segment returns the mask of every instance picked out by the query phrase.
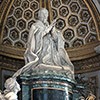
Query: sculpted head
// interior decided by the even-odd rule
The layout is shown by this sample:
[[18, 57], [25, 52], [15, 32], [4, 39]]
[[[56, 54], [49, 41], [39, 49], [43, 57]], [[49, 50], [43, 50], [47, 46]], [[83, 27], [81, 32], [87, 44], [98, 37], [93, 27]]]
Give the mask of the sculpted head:
[[45, 8], [41, 8], [38, 13], [38, 16], [39, 20], [45, 23], [47, 21], [48, 17], [48, 10]]
[[16, 93], [19, 91], [20, 91], [20, 86], [17, 82], [15, 78], [10, 78], [6, 80], [5, 84], [5, 88], [10, 91], [14, 91], [12, 92]]

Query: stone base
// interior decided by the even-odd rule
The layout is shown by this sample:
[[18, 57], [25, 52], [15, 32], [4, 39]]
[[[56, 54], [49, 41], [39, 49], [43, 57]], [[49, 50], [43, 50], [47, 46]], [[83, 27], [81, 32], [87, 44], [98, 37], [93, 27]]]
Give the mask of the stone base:
[[73, 93], [72, 89], [75, 83], [74, 81], [74, 77], [73, 77], [74, 75], [70, 72], [72, 74], [68, 74], [69, 72], [70, 71], [66, 67], [62, 69], [63, 68], [56, 66], [55, 68], [53, 65], [53, 67], [41, 65], [42, 66], [38, 66], [32, 70], [30, 74], [29, 73], [25, 73], [21, 76], [20, 77], [22, 80], [22, 100], [72, 100], [72, 97]]
[[63, 76], [61, 77], [66, 77], [70, 79], [74, 80], [74, 70], [73, 72], [70, 68], [70, 66], [54, 66], [42, 64], [39, 65], [34, 68], [31, 68], [33, 69], [28, 72], [24, 73], [24, 76], [28, 76], [32, 75], [33, 76], [38, 75], [42, 75], [49, 76], [47, 75], [52, 76], [61, 76], [59, 77]]

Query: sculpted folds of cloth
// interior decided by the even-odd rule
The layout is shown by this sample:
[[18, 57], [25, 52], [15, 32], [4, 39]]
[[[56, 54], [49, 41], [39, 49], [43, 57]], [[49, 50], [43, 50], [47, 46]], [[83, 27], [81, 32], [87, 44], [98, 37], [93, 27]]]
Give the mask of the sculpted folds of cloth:
[[62, 33], [61, 33], [55, 29], [54, 25], [56, 24], [56, 20], [54, 20], [49, 26], [48, 20], [47, 22], [48, 16], [48, 11], [44, 8], [43, 8], [39, 11], [38, 16], [39, 20], [31, 26], [30, 33], [29, 31], [29, 36], [27, 45], [27, 49], [25, 53], [25, 60], [26, 64], [30, 62], [34, 61], [34, 62], [33, 66], [35, 67], [40, 64], [55, 66], [59, 66], [63, 68], [63, 66], [69, 66], [69, 68], [72, 72], [74, 70], [73, 65], [70, 60], [67, 53], [64, 48], [64, 44], [65, 42], [63, 38]]
[[16, 77], [20, 75], [20, 74], [30, 70], [31, 69], [33, 69], [37, 67], [38, 66], [58, 66], [62, 68], [63, 70], [66, 67], [73, 75], [74, 73], [74, 67], [70, 60], [68, 55], [64, 48], [64, 44], [65, 42], [61, 32], [56, 30], [54, 26], [55, 26], [56, 22], [56, 20], [52, 21], [52, 22], [49, 26], [48, 20], [47, 22], [48, 16], [48, 10], [44, 8], [43, 8], [39, 10], [38, 15], [38, 19], [40, 19], [35, 22], [37, 23], [34, 23], [31, 27], [30, 32], [29, 30], [29, 35], [27, 44], [27, 48], [24, 55], [25, 60], [25, 64], [27, 64], [19, 70], [12, 76]]

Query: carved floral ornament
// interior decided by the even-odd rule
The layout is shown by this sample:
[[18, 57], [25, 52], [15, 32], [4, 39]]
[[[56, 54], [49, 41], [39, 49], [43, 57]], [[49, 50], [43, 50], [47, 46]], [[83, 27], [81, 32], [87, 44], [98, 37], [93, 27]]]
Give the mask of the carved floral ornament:
[[[93, 50], [93, 48], [99, 44], [98, 40], [100, 31], [98, 23], [100, 19], [98, 12], [94, 5], [92, 1], [81, 0], [48, 0], [49, 3], [45, 4], [41, 3], [41, 1], [37, 0], [31, 1], [33, 0], [23, 0], [25, 1], [19, 0], [13, 0], [6, 3], [6, 0], [5, 0], [1, 3], [0, 7], [1, 31], [0, 30], [1, 35], [0, 44], [0, 53], [5, 53], [8, 55], [19, 58], [23, 59], [24, 48], [26, 48], [26, 44], [30, 27], [37, 19], [37, 13], [40, 7], [44, 6], [49, 8], [50, 9], [48, 10], [53, 12], [51, 17], [49, 18], [51, 21], [52, 18], [57, 19], [57, 21], [56, 28], [61, 31], [64, 37], [66, 42], [65, 46], [68, 51], [69, 54], [71, 59], [73, 60], [80, 59], [82, 55], [84, 57], [82, 58], [87, 58], [87, 56], [89, 57], [88, 53], [89, 53], [92, 54], [89, 56], [95, 55], [95, 53]], [[75, 53], [80, 51], [82, 47], [82, 50], [83, 48], [85, 53], [83, 55], [79, 53], [75, 54]], [[86, 48], [90, 48], [91, 47], [90, 51], [88, 52]], [[9, 52], [11, 48], [13, 52]], [[20, 54], [17, 53], [19, 50]], [[6, 12], [6, 14], [3, 13]], [[50, 14], [52, 13], [50, 12], [49, 12]], [[93, 47], [92, 45], [93, 43]]]

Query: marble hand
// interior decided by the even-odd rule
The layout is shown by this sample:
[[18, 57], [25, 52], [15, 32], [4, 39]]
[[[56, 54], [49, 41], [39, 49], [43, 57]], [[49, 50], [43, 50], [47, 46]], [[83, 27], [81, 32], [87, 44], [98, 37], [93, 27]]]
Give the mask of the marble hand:
[[46, 33], [50, 33], [48, 32], [51, 31], [55, 25], [56, 24], [56, 20], [54, 20], [45, 31]]

